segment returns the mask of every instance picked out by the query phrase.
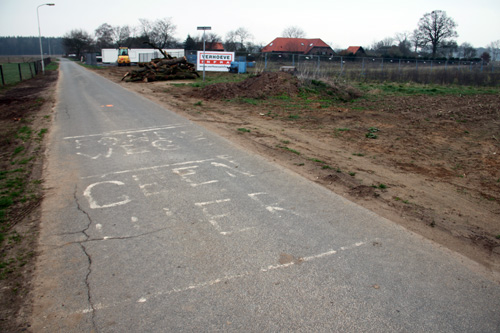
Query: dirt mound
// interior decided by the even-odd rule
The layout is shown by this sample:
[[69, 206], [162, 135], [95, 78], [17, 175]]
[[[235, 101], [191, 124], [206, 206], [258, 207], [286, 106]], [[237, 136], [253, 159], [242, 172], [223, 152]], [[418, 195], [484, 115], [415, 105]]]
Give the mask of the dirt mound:
[[288, 73], [280, 72], [275, 72], [269, 73], [265, 72], [237, 83], [219, 83], [208, 86], [202, 89], [200, 92], [201, 97], [207, 100], [219, 100], [241, 98], [248, 98], [263, 99], [269, 96], [273, 96], [286, 95], [291, 96], [296, 95], [299, 91], [299, 80], [294, 76]]
[[344, 101], [350, 101], [362, 96], [361, 92], [350, 86], [330, 80], [323, 80], [301, 79], [289, 73], [281, 72], [265, 72], [236, 83], [219, 83], [208, 86], [198, 92], [198, 96], [206, 100], [224, 100], [242, 98], [266, 99], [266, 97], [287, 95], [285, 96], [296, 96], [301, 91], [307, 91], [315, 93], [327, 99], [334, 99]]

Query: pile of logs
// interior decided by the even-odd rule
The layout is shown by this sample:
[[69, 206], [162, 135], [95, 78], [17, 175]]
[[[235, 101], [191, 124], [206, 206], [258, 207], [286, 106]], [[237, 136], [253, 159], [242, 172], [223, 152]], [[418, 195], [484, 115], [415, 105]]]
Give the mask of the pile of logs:
[[173, 58], [162, 50], [158, 48], [157, 49], [162, 53], [164, 57], [163, 59], [157, 58], [148, 63], [138, 63], [139, 69], [126, 73], [122, 79], [128, 82], [132, 82], [139, 81], [146, 82], [170, 80], [185, 79], [194, 79], [200, 75], [196, 71], [195, 65], [187, 61], [186, 57], [178, 58]]

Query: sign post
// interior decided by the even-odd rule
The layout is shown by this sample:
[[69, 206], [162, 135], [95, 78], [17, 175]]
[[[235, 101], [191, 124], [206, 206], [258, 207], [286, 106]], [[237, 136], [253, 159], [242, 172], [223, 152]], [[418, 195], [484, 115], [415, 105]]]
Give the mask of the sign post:
[[[205, 31], [207, 30], [211, 30], [211, 27], [207, 26], [200, 26], [196, 28], [198, 29], [196, 30], [203, 30], [203, 54], [205, 57]], [[205, 63], [203, 63], [203, 81], [205, 81]]]

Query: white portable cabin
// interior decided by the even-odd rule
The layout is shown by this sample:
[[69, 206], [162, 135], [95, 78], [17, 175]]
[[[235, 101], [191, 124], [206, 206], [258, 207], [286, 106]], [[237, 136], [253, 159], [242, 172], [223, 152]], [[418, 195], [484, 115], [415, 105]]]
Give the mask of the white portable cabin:
[[117, 62], [118, 54], [118, 49], [102, 49], [101, 52], [102, 58], [102, 62], [105, 63], [115, 63]]
[[[130, 48], [129, 51], [129, 55], [131, 63], [144, 62], [148, 62], [155, 58], [164, 58], [158, 50], [154, 49], [134, 49]], [[118, 49], [101, 49], [102, 58], [102, 62], [109, 64], [116, 63], [118, 56]], [[173, 57], [184, 57], [184, 49], [163, 49], [164, 52], [166, 52]]]

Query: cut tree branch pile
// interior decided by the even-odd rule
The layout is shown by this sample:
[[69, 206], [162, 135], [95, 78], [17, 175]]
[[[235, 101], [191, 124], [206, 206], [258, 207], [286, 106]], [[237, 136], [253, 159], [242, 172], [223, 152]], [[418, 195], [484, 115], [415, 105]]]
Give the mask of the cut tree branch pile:
[[163, 59], [159, 58], [154, 59], [147, 63], [138, 63], [139, 69], [127, 73], [123, 76], [122, 81], [125, 80], [128, 82], [135, 82], [139, 81], [146, 82], [171, 80], [184, 79], [195, 79], [196, 77], [200, 77], [195, 68], [195, 65], [187, 61], [186, 57], [174, 58], [152, 44], [149, 44], [161, 52], [164, 57]]

